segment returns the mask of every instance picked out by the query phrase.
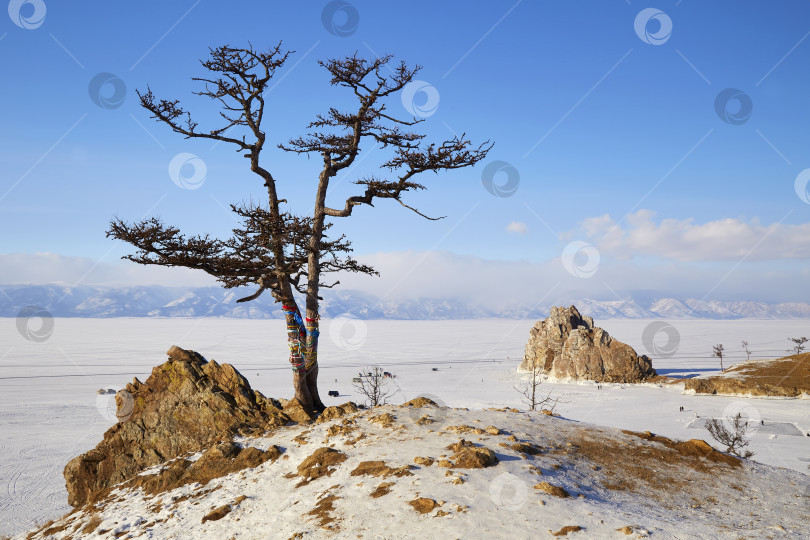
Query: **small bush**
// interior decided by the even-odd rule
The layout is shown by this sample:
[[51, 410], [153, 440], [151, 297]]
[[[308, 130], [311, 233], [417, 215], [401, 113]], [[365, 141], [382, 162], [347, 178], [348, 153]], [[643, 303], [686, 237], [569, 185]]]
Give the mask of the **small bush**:
[[748, 423], [747, 418], [743, 418], [742, 413], [737, 413], [736, 417], [731, 417], [724, 419], [712, 419], [707, 422], [706, 427], [712, 437], [718, 442], [727, 446], [725, 451], [739, 457], [748, 458], [755, 454], [748, 450], [743, 450], [750, 442], [746, 434]]

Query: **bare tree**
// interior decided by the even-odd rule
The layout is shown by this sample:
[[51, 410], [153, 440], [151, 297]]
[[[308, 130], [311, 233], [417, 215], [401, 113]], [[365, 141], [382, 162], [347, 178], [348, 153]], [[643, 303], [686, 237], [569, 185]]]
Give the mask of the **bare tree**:
[[718, 344], [718, 345], [713, 346], [713, 356], [718, 357], [720, 360], [721, 368], [721, 372], [724, 371], [723, 362], [724, 352], [724, 348], [722, 344]]
[[[488, 141], [476, 147], [462, 134], [439, 143], [425, 143], [423, 134], [409, 130], [422, 119], [398, 119], [386, 109], [385, 102], [409, 84], [421, 68], [401, 62], [393, 66], [391, 55], [369, 60], [356, 55], [318, 62], [329, 73], [331, 85], [348, 90], [356, 105], [345, 112], [332, 107], [309, 124], [307, 134], [276, 145], [280, 150], [316, 157], [322, 164], [315, 183], [313, 211], [308, 215], [297, 215], [281, 206], [288, 203], [277, 191], [277, 178], [271, 173], [266, 156], [265, 99], [274, 72], [283, 66], [291, 52], [281, 50], [281, 43], [265, 52], [252, 48], [216, 47], [201, 64], [211, 75], [193, 79], [203, 86], [196, 94], [212, 100], [219, 109], [220, 125], [203, 130], [177, 100], [157, 99], [150, 88], [138, 94], [141, 105], [159, 122], [187, 138], [209, 139], [229, 143], [249, 161], [249, 169], [267, 191], [262, 204], [246, 203], [230, 206], [243, 225], [224, 241], [207, 235], [187, 236], [156, 218], [130, 224], [115, 217], [106, 235], [132, 244], [137, 252], [123, 257], [140, 264], [183, 267], [201, 270], [217, 278], [226, 287], [255, 286], [255, 292], [237, 302], [253, 300], [268, 290], [285, 314], [295, 396], [308, 411], [324, 409], [317, 387], [318, 368], [319, 306], [321, 290], [339, 284], [322, 282], [323, 274], [345, 272], [378, 275], [374, 269], [351, 258], [351, 243], [343, 235], [329, 239], [325, 232], [334, 224], [326, 218], [348, 218], [356, 206], [373, 206], [374, 199], [390, 199], [423, 217], [429, 217], [403, 201], [405, 193], [425, 188], [413, 180], [418, 174], [470, 167], [483, 160], [493, 145]], [[369, 143], [391, 152], [379, 166], [380, 174], [355, 179], [359, 192], [333, 208], [326, 204], [331, 179], [354, 164], [362, 148]], [[305, 310], [300, 309], [295, 293], [305, 295]]]
[[743, 349], [747, 356], [747, 360], [751, 360], [750, 359], [751, 352], [749, 348], [748, 343], [745, 339], [744, 341], [743, 339], [742, 344]]
[[[712, 437], [718, 442], [727, 446], [725, 451], [739, 457], [748, 458], [755, 454], [748, 450], [743, 451], [742, 449], [748, 446], [750, 442], [746, 434], [748, 423], [748, 419], [743, 417], [741, 413], [737, 413], [736, 417], [729, 417], [725, 419], [711, 419], [706, 422], [706, 427]], [[729, 422], [728, 427], [725, 421]]]
[[520, 388], [516, 386], [514, 388], [524, 396], [523, 401], [533, 412], [539, 408], [547, 410], [552, 413], [559, 401], [559, 397], [555, 398], [551, 398], [551, 391], [543, 397], [538, 390], [542, 382], [542, 376], [543, 370], [542, 365], [533, 358], [529, 374], [529, 378], [524, 387]]
[[795, 345], [788, 351], [796, 353], [797, 355], [802, 353], [805, 348], [805, 343], [808, 342], [808, 338], [804, 337], [798, 338], [787, 338]]
[[383, 369], [378, 366], [373, 366], [365, 368], [354, 381], [353, 384], [357, 391], [367, 399], [371, 408], [386, 404], [390, 398], [400, 391], [398, 388], [394, 390], [390, 388], [387, 378]]

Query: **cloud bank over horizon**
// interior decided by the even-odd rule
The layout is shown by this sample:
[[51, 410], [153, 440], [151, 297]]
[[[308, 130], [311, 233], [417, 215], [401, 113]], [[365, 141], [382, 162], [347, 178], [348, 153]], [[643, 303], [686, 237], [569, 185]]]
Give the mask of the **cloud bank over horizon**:
[[[380, 272], [381, 276], [349, 275], [337, 276], [341, 283], [335, 290], [360, 290], [384, 299], [455, 298], [496, 306], [519, 303], [528, 306], [552, 302], [567, 298], [585, 297], [600, 300], [617, 300], [629, 294], [643, 293], [657, 297], [695, 298], [706, 300], [784, 302], [809, 302], [810, 294], [802, 285], [810, 276], [810, 270], [798, 260], [780, 264], [778, 269], [766, 261], [731, 262], [662, 260], [641, 262], [602, 255], [597, 259], [595, 269], [590, 277], [579, 277], [570, 272], [595, 261], [580, 261], [577, 252], [566, 262], [565, 255], [541, 262], [494, 260], [444, 251], [404, 251], [358, 255], [359, 261], [372, 265]], [[68, 285], [122, 286], [159, 285], [170, 287], [220, 286], [215, 280], [202, 272], [179, 268], [145, 267], [126, 261], [97, 261], [92, 259], [47, 253], [25, 254], [0, 254], [0, 284], [22, 283], [31, 284], [60, 283]], [[327, 276], [326, 283], [334, 276]]]
[[[576, 229], [560, 234], [560, 256], [538, 261], [531, 260], [532, 240], [527, 237], [528, 227], [522, 222], [511, 222], [504, 232], [525, 238], [525, 260], [503, 260], [443, 250], [417, 251], [384, 251], [355, 256], [380, 271], [380, 277], [352, 274], [324, 275], [322, 281], [330, 284], [336, 277], [341, 283], [337, 290], [359, 290], [385, 300], [460, 299], [493, 307], [520, 305], [528, 307], [584, 297], [604, 301], [633, 296], [691, 298], [702, 300], [780, 302], [809, 302], [810, 291], [800, 285], [810, 279], [810, 223], [786, 224], [779, 222], [765, 225], [757, 219], [724, 218], [700, 224], [691, 219], [657, 219], [654, 212], [643, 209], [617, 220], [608, 214], [584, 219]], [[128, 261], [102, 260], [49, 253], [0, 253], [0, 283], [11, 283], [119, 286], [160, 285], [170, 287], [219, 286], [215, 279], [197, 270], [138, 265]]]

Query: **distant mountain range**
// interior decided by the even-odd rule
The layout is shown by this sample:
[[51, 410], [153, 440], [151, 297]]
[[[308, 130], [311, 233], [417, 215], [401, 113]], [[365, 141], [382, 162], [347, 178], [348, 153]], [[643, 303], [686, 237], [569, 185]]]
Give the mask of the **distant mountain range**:
[[[236, 299], [251, 293], [214, 287], [192, 288], [174, 288], [157, 286], [114, 287], [53, 285], [7, 285], [0, 287], [0, 317], [15, 317], [27, 306], [41, 307], [55, 317], [224, 317], [260, 319], [281, 318], [281, 310], [269, 294], [247, 303], [237, 304]], [[394, 301], [375, 297], [360, 291], [325, 291], [321, 314], [326, 318], [348, 316], [361, 319], [430, 320], [493, 318], [520, 318], [539, 319], [548, 316], [551, 306], [524, 307], [506, 306], [501, 308], [479, 305], [466, 300], [427, 298]], [[640, 294], [638, 298], [609, 301], [598, 301], [585, 298], [563, 302], [576, 305], [581, 312], [597, 319], [614, 318], [784, 319], [789, 318], [810, 318], [810, 303], [795, 303], [729, 302], [666, 298], [653, 299], [647, 294]]]

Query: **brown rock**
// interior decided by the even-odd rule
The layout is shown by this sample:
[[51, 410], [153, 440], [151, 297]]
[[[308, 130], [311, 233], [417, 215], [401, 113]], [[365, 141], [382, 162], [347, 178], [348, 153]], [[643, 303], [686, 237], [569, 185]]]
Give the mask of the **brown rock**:
[[414, 458], [414, 463], [418, 464], [419, 465], [427, 467], [431, 466], [434, 462], [434, 459], [429, 457], [424, 457], [418, 456]]
[[359, 476], [363, 475], [374, 476], [386, 476], [392, 469], [386, 465], [384, 461], [363, 461], [349, 474], [352, 476]]
[[[498, 461], [493, 451], [484, 447], [476, 447], [470, 442], [463, 439], [447, 448], [456, 452], [451, 458], [455, 464], [454, 466], [458, 468], [483, 468], [495, 465]], [[438, 466], [442, 466], [441, 461]]]
[[463, 451], [464, 449], [474, 447], [473, 443], [462, 438], [459, 442], [451, 444], [446, 449], [451, 450], [457, 453]]
[[335, 449], [327, 447], [323, 447], [318, 449], [311, 455], [302, 461], [297, 468], [299, 476], [303, 477], [303, 481], [296, 486], [306, 485], [311, 481], [318, 478], [331, 475], [334, 471], [335, 467], [346, 460], [347, 456], [341, 452]]
[[438, 506], [436, 501], [432, 499], [428, 498], [423, 498], [421, 497], [414, 500], [408, 502], [416, 511], [422, 514], [428, 513], [434, 510]]
[[291, 420], [300, 424], [305, 424], [313, 421], [315, 417], [305, 409], [298, 399], [293, 399], [283, 403], [283, 411]]
[[382, 427], [389, 428], [393, 426], [396, 417], [387, 412], [382, 414], [375, 416], [369, 418], [368, 421], [374, 423], [378, 424]]
[[71, 460], [64, 469], [69, 504], [77, 508], [101, 496], [109, 487], [131, 478], [144, 469], [185, 454], [209, 448], [218, 441], [230, 438], [233, 434], [260, 431], [286, 424], [290, 419], [280, 410], [278, 401], [269, 399], [252, 390], [247, 380], [231, 365], [207, 361], [198, 353], [173, 346], [168, 352], [169, 360], [153, 369], [148, 379], [142, 383], [136, 378], [115, 396], [120, 421], [108, 430], [96, 448]]
[[343, 417], [349, 414], [356, 413], [358, 410], [357, 406], [352, 402], [348, 402], [339, 406], [331, 406], [326, 408], [319, 416], [316, 423], [322, 423]]
[[202, 519], [202, 523], [205, 523], [207, 521], [214, 521], [219, 520], [223, 518], [230, 513], [231, 509], [230, 505], [226, 504], [219, 507], [213, 510], [206, 515]]
[[443, 429], [459, 434], [463, 433], [474, 432], [481, 429], [466, 425], [460, 425], [458, 426], [449, 426]]
[[[341, 436], [348, 436], [358, 428], [354, 420], [349, 419], [345, 419], [341, 424], [336, 424], [329, 426], [326, 431], [325, 441], [332, 437]], [[349, 444], [347, 440], [346, 444]]]
[[373, 498], [378, 498], [385, 495], [389, 494], [391, 490], [390, 489], [394, 484], [394, 482], [383, 482], [375, 488], [376, 489], [369, 494]]
[[440, 407], [435, 402], [428, 398], [420, 396], [403, 404], [402, 407], [415, 407], [419, 408], [426, 407]]
[[525, 349], [524, 359], [519, 369], [529, 371], [535, 364], [548, 375], [560, 378], [584, 379], [602, 382], [615, 382], [630, 383], [643, 381], [657, 375], [648, 356], [640, 356], [629, 346], [612, 338], [605, 330], [594, 326], [593, 318], [581, 316], [575, 306], [569, 308], [553, 307], [548, 318], [535, 324], [530, 333], [530, 337]]

